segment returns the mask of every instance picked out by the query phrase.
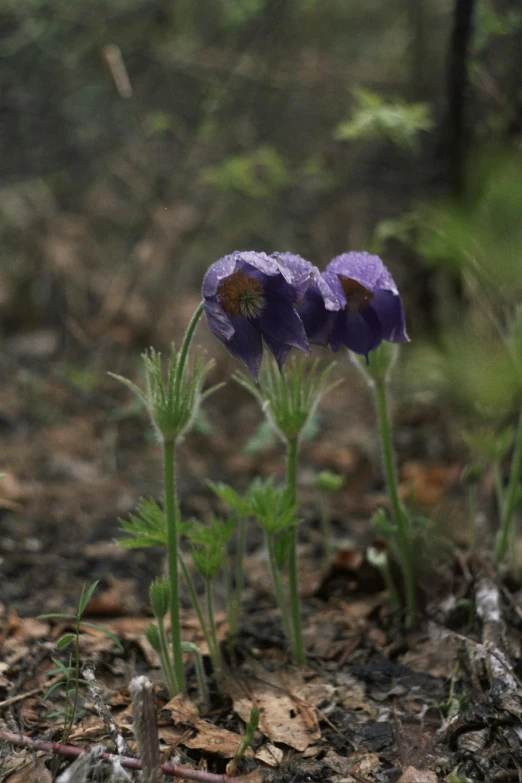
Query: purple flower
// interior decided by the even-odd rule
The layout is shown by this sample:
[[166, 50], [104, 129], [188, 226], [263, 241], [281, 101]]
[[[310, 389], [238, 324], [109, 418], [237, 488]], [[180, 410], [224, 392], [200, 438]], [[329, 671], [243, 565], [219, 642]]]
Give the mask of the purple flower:
[[296, 255], [288, 253], [275, 253], [270, 256], [262, 252], [240, 252], [236, 251], [211, 265], [203, 281], [202, 292], [207, 320], [210, 328], [232, 354], [243, 362], [256, 381], [261, 365], [264, 340], [281, 368], [291, 347], [310, 353], [309, 342], [302, 322], [294, 306], [305, 294], [311, 280], [319, 274], [313, 265]]
[[409, 341], [405, 329], [405, 318], [402, 302], [395, 282], [379, 257], [363, 252], [351, 252], [337, 256], [328, 265], [321, 278], [310, 286], [299, 310], [310, 342], [328, 345], [336, 352], [342, 343], [353, 352], [366, 356], [384, 340], [397, 343]]

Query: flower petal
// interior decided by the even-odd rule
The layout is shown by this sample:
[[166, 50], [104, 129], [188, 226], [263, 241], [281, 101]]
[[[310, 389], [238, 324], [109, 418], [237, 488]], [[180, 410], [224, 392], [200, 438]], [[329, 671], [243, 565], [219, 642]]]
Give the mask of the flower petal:
[[234, 328], [229, 317], [228, 317], [215, 297], [210, 299], [205, 299], [204, 304], [205, 315], [210, 329], [217, 338], [223, 341], [227, 341], [231, 339], [234, 333]]
[[237, 358], [243, 362], [252, 376], [257, 381], [262, 360], [263, 351], [261, 335], [260, 331], [246, 319], [238, 317], [231, 319], [234, 326], [234, 335], [228, 341], [224, 341], [226, 348]]
[[256, 324], [263, 334], [274, 339], [283, 344], [299, 349], [310, 354], [309, 342], [301, 319], [290, 302], [269, 289], [267, 289], [266, 303], [263, 311], [258, 318], [253, 319], [252, 323]]
[[222, 258], [211, 265], [207, 271], [203, 280], [202, 289], [202, 294], [205, 299], [216, 295], [220, 282], [231, 275], [235, 270], [237, 262], [237, 253], [233, 253]]
[[315, 274], [319, 274], [317, 269], [308, 261], [303, 258], [299, 255], [287, 252], [282, 253], [276, 252], [270, 256], [278, 263], [279, 269], [286, 282], [299, 289], [307, 286]]
[[204, 298], [212, 297], [217, 293], [220, 282], [230, 276], [237, 269], [241, 269], [244, 265], [248, 265], [266, 275], [273, 276], [280, 274], [279, 267], [275, 260], [270, 258], [265, 252], [245, 251], [234, 251], [233, 253], [220, 259], [210, 266], [204, 278], [202, 288], [202, 294]]
[[382, 329], [378, 317], [370, 306], [359, 313], [352, 313], [345, 311], [340, 312], [336, 317], [330, 341], [331, 346], [334, 351], [338, 350], [341, 343], [354, 352], [368, 357], [368, 353], [379, 345], [382, 339]]
[[289, 345], [283, 343], [265, 334], [264, 337], [266, 344], [272, 353], [277, 363], [280, 370], [281, 370], [288, 354], [291, 349]]
[[378, 290], [388, 290], [398, 295], [398, 290], [391, 275], [379, 257], [365, 252], [352, 252], [342, 254], [336, 257], [329, 263], [326, 271], [330, 274], [340, 275], [356, 281], [368, 290], [374, 292]]
[[324, 299], [318, 288], [313, 287], [308, 290], [302, 303], [298, 308], [298, 311], [302, 321], [310, 343], [325, 345], [327, 344], [334, 325], [335, 314], [326, 309]]
[[400, 296], [394, 294], [389, 291], [376, 291], [370, 307], [377, 313], [382, 329], [382, 335], [385, 340], [396, 343], [400, 343], [409, 341], [405, 328], [405, 317], [404, 310]]

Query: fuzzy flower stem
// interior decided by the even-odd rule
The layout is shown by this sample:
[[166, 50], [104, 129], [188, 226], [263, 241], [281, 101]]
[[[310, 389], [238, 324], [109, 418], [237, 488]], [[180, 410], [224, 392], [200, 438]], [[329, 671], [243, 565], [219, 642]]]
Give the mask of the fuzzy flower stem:
[[172, 643], [174, 670], [177, 684], [180, 691], [185, 692], [186, 686], [181, 647], [181, 628], [179, 606], [178, 560], [179, 538], [179, 504], [176, 491], [175, 478], [175, 443], [170, 441], [164, 441], [165, 498], [165, 511], [167, 526], [167, 535], [168, 563], [170, 590], [170, 608]]
[[222, 669], [220, 648], [218, 639], [213, 602], [212, 585], [210, 579], [205, 579], [205, 588], [207, 609], [210, 631], [210, 636], [212, 643], [210, 650], [215, 672], [216, 679], [219, 681], [221, 677], [221, 669]]
[[469, 516], [470, 538], [470, 552], [474, 554], [477, 544], [477, 521], [476, 517], [477, 513], [476, 508], [476, 487], [471, 484], [468, 488], [468, 510]]
[[178, 360], [178, 373], [176, 381], [176, 399], [179, 399], [179, 393], [181, 381], [188, 354], [188, 352], [193, 335], [200, 318], [204, 310], [204, 306], [203, 302], [200, 302], [190, 321], [184, 336]]
[[320, 489], [318, 495], [318, 500], [323, 541], [323, 558], [325, 566], [328, 567], [332, 558], [332, 535], [330, 522], [329, 505], [326, 493]]
[[235, 637], [237, 633], [241, 614], [241, 603], [244, 578], [243, 571], [243, 566], [246, 538], [246, 526], [247, 522], [245, 517], [241, 515], [238, 519], [237, 550], [236, 557], [236, 576], [235, 593], [233, 615], [233, 627], [230, 634]]
[[157, 621], [159, 634], [160, 650], [159, 656], [169, 692], [172, 698], [178, 693], [179, 689], [177, 685], [175, 673], [170, 659], [164, 621], [163, 617], [156, 617]]
[[397, 526], [398, 540], [401, 556], [401, 565], [404, 577], [406, 597], [406, 626], [410, 627], [415, 623], [416, 609], [416, 599], [415, 578], [410, 526], [408, 517], [400, 502], [397, 477], [387, 403], [386, 388], [386, 381], [382, 379], [374, 383], [375, 396], [378, 418], [382, 453], [388, 492], [394, 518]]
[[190, 596], [194, 608], [196, 612], [205, 641], [210, 653], [212, 646], [211, 637], [204, 616], [200, 601], [195, 588], [194, 584], [182, 553], [180, 550], [179, 555], [179, 561]]
[[[305, 651], [301, 623], [300, 603], [298, 585], [297, 552], [297, 529], [294, 525], [288, 533], [290, 540], [289, 563], [289, 582], [291, 614], [293, 630], [293, 652], [295, 663], [302, 666], [306, 661]], [[287, 486], [292, 502], [296, 503], [297, 495], [297, 462], [299, 441], [298, 437], [287, 438]]]
[[288, 611], [288, 603], [285, 597], [281, 577], [281, 573], [278, 567], [274, 550], [274, 545], [273, 538], [267, 534], [266, 537], [267, 548], [269, 555], [269, 559], [276, 597], [280, 609], [284, 631], [291, 649], [294, 648], [292, 623], [291, 623]]
[[522, 412], [521, 410], [518, 426], [513, 454], [511, 464], [511, 469], [509, 481], [503, 505], [501, 511], [501, 528], [497, 537], [496, 548], [496, 559], [498, 564], [502, 561], [508, 548], [510, 532], [512, 527], [517, 504], [520, 482], [522, 474]]

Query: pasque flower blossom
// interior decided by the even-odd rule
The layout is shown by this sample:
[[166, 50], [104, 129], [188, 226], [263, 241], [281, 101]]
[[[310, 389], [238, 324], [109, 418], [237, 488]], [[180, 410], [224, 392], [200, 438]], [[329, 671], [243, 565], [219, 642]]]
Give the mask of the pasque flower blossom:
[[396, 343], [409, 341], [405, 329], [405, 319], [403, 305], [396, 285], [391, 275], [379, 257], [365, 252], [350, 252], [335, 257], [329, 264], [319, 280], [312, 281], [299, 309], [310, 342], [329, 346], [336, 352], [342, 344], [353, 352], [366, 356], [384, 340]]
[[206, 317], [210, 329], [223, 343], [230, 352], [244, 363], [253, 377], [257, 379], [261, 364], [264, 340], [281, 368], [292, 346], [309, 354], [309, 342], [301, 319], [295, 308], [296, 303], [303, 298], [312, 280], [319, 274], [314, 266], [299, 256], [288, 253], [275, 253], [270, 256], [262, 252], [236, 252], [222, 258], [210, 266], [203, 280], [202, 292]]

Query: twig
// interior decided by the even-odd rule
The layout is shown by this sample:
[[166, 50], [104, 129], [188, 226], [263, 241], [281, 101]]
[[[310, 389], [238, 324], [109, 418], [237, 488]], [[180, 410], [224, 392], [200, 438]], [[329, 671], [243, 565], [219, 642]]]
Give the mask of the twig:
[[508, 692], [520, 688], [521, 684], [514, 672], [505, 650], [505, 628], [502, 616], [500, 602], [500, 592], [496, 583], [491, 579], [484, 577], [479, 580], [476, 587], [475, 598], [477, 614], [482, 621], [483, 646], [487, 653], [486, 664], [491, 684], [495, 679], [502, 683], [503, 691]]
[[[0, 740], [16, 745], [28, 747], [70, 758], [76, 758], [87, 752], [81, 748], [49, 742], [10, 732], [0, 731]], [[224, 774], [218, 774], [177, 766], [162, 764], [161, 768], [162, 772], [176, 778], [183, 778], [201, 783], [246, 783], [248, 777], [234, 777]], [[142, 765], [140, 760], [103, 752], [100, 756], [102, 761], [119, 763], [122, 767], [135, 770], [142, 770]]]
[[99, 687], [96, 682], [93, 666], [90, 662], [85, 664], [82, 670], [83, 676], [88, 683], [89, 692], [95, 708], [104, 725], [105, 728], [115, 745], [119, 754], [127, 756], [131, 755], [132, 751], [116, 725], [111, 714], [109, 709], [102, 698]]

